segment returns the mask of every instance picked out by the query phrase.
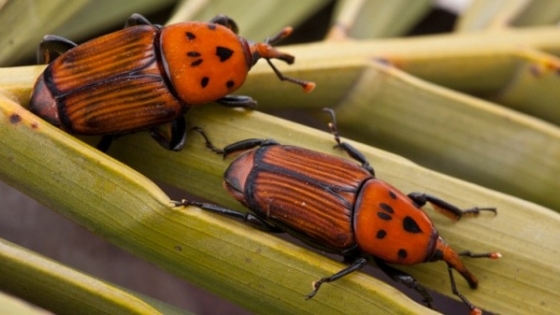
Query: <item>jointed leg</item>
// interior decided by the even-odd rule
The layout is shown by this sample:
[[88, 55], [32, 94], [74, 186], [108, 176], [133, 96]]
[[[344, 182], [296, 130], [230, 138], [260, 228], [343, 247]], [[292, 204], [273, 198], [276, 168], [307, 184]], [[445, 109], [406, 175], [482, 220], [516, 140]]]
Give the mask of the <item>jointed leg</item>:
[[103, 135], [101, 139], [97, 146], [97, 149], [103, 152], [107, 152], [115, 137], [115, 135]]
[[124, 26], [124, 28], [126, 28], [138, 25], [152, 25], [152, 24], [148, 19], [141, 15], [136, 13], [134, 13], [128, 18]]
[[343, 149], [348, 155], [362, 164], [362, 167], [369, 171], [374, 177], [375, 175], [374, 170], [369, 163], [364, 155], [358, 150], [349, 144], [340, 140], [339, 132], [338, 132], [336, 120], [336, 116], [334, 112], [331, 108], [324, 108], [323, 110], [329, 113], [331, 117], [331, 121], [328, 125], [334, 137], [337, 144], [336, 147]]
[[185, 143], [186, 139], [186, 122], [184, 116], [180, 116], [171, 122], [171, 139], [167, 139], [157, 128], [150, 129], [150, 134], [154, 140], [155, 140], [163, 147], [168, 150], [176, 151], [180, 151], [183, 147]]
[[226, 27], [232, 31], [233, 33], [238, 34], [238, 27], [234, 20], [225, 15], [218, 15], [216, 16], [210, 20], [210, 23], [213, 23], [221, 25]]
[[497, 212], [496, 208], [490, 207], [475, 207], [463, 210], [443, 200], [431, 195], [423, 193], [414, 192], [409, 194], [408, 193], [408, 197], [416, 203], [420, 207], [424, 206], [428, 202], [433, 205], [435, 210], [452, 219], [458, 220], [464, 216], [477, 216], [482, 211], [488, 211], [493, 212], [495, 215]]
[[255, 109], [257, 104], [255, 100], [248, 96], [236, 95], [227, 95], [215, 101], [223, 106], [237, 108]]
[[244, 213], [230, 209], [226, 208], [214, 204], [185, 200], [179, 201], [181, 202], [176, 201], [174, 202], [176, 206], [188, 206], [190, 205], [198, 207], [204, 210], [211, 211], [219, 214], [228, 216], [236, 218], [252, 224], [261, 230], [269, 232], [280, 233], [284, 232], [283, 230], [275, 226], [270, 224], [264, 220], [258, 217], [251, 213]]
[[457, 290], [452, 270], [453, 269], [449, 264], [448, 267], [448, 271], [451, 285], [452, 293], [461, 299], [462, 302], [468, 306], [470, 310], [471, 310], [470, 315], [478, 315], [482, 314], [482, 311], [471, 303], [471, 302], [466, 299], [467, 298]]
[[313, 283], [314, 290], [307, 295], [306, 298], [307, 299], [313, 298], [317, 293], [323, 283], [327, 283], [335, 281], [355, 271], [362, 269], [369, 261], [365, 258], [361, 257], [354, 261], [351, 265], [332, 275], [331, 276], [322, 278], [314, 282]]
[[238, 152], [246, 151], [257, 147], [271, 145], [277, 145], [278, 143], [271, 139], [257, 139], [255, 138], [243, 140], [237, 142], [229, 145], [222, 149], [218, 148], [212, 144], [208, 137], [201, 128], [197, 127], [191, 128], [196, 131], [204, 137], [206, 147], [216, 153], [224, 156], [224, 158], [233, 153]]
[[379, 259], [374, 259], [379, 268], [392, 279], [395, 281], [403, 284], [419, 293], [424, 299], [424, 301], [428, 307], [433, 308], [433, 299], [431, 295], [424, 287], [420, 285], [414, 277], [402, 271], [392, 267], [388, 265], [383, 261]]
[[51, 53], [54, 52], [60, 55], [61, 54], [77, 46], [77, 44], [63, 37], [55, 35], [45, 35], [42, 40], [39, 46], [37, 53], [37, 64], [47, 64], [51, 62]]

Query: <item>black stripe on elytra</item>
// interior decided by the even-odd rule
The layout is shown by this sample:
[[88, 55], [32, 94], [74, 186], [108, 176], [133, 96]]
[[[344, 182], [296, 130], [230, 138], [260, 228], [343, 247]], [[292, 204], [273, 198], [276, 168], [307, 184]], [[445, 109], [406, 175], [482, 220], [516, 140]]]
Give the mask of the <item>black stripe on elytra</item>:
[[194, 51], [189, 51], [188, 53], [187, 51], [187, 56], [192, 57], [199, 57], [202, 55], [198, 52]]
[[224, 62], [228, 60], [233, 54], [234, 53], [233, 50], [230, 49], [225, 47], [217, 46], [216, 49], [216, 55], [219, 57], [220, 61], [220, 62]]
[[405, 231], [415, 234], [422, 233], [422, 231], [415, 220], [411, 217], [410, 216], [406, 216], [403, 220], [403, 227]]
[[[253, 167], [245, 183], [254, 183], [260, 172], [268, 172], [292, 178], [301, 182], [304, 182], [309, 185], [312, 185], [330, 193], [339, 201], [344, 208], [352, 210], [354, 206], [348, 200], [341, 196], [340, 192], [356, 193], [356, 189], [336, 186], [322, 183], [311, 177], [274, 165], [264, 162], [269, 149], [277, 145], [268, 145], [263, 147], [259, 147], [254, 153]], [[259, 206], [255, 201], [255, 189], [254, 185], [246, 184], [244, 195], [249, 208], [252, 206]], [[285, 148], [290, 146], [281, 146]]]
[[70, 120], [66, 111], [66, 106], [63, 96], [61, 92], [56, 85], [53, 80], [53, 74], [51, 65], [47, 67], [44, 71], [43, 76], [44, 83], [46, 87], [50, 92], [56, 102], [59, 120], [62, 127], [67, 130], [71, 131], [72, 126], [72, 122]]
[[43, 75], [43, 79], [46, 86], [53, 96], [56, 96], [60, 94], [60, 92], [57, 87], [55, 83], [53, 81], [52, 68], [51, 66], [47, 66], [47, 67], [44, 71]]
[[389, 205], [385, 203], [380, 203], [379, 205], [381, 209], [382, 209], [389, 213], [393, 214], [394, 212], [393, 208]]
[[397, 195], [391, 190], [389, 190], [389, 196], [394, 200], [398, 199], [397, 198]]

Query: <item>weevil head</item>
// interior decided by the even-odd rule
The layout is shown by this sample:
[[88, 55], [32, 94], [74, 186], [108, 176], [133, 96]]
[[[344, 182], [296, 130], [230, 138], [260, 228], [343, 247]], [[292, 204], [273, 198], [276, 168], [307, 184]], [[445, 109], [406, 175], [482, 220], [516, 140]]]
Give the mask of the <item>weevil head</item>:
[[476, 288], [478, 284], [478, 280], [476, 278], [466, 267], [461, 260], [458, 254], [444, 242], [442, 238], [438, 236], [432, 255], [426, 261], [435, 261], [442, 260], [446, 262], [450, 267], [458, 271], [468, 283], [471, 288]]
[[[248, 72], [259, 59], [279, 59], [290, 64], [294, 62], [294, 57], [288, 54], [280, 52], [271, 45], [291, 34], [292, 29], [288, 27], [265, 43], [256, 43], [250, 42], [235, 33], [236, 28], [214, 23], [196, 22], [187, 22], [170, 25], [162, 28], [159, 43], [161, 65], [173, 89], [179, 98], [188, 105], [199, 105], [217, 100], [233, 92], [243, 85], [246, 79]], [[270, 63], [276, 74], [284, 80], [290, 81], [303, 87], [305, 92], [309, 92], [315, 88], [314, 83], [282, 76], [278, 70]]]
[[313, 91], [316, 85], [312, 82], [286, 76], [283, 75], [274, 65], [269, 59], [276, 59], [281, 60], [289, 64], [293, 64], [295, 58], [292, 55], [285, 53], [279, 51], [273, 47], [274, 44], [287, 37], [292, 33], [293, 29], [290, 27], [285, 27], [276, 35], [268, 39], [263, 43], [257, 43], [245, 41], [245, 48], [246, 46], [245, 54], [247, 58], [247, 64], [251, 67], [261, 58], [266, 60], [280, 80], [290, 82], [298, 85], [302, 87], [305, 93]]
[[278, 59], [283, 61], [289, 64], [293, 64], [295, 59], [293, 56], [279, 51], [271, 45], [287, 37], [291, 34], [293, 29], [290, 27], [286, 27], [278, 34], [265, 42], [255, 42], [245, 41], [245, 48], [246, 46], [245, 54], [247, 59], [247, 63], [251, 68], [260, 58], [269, 59]]

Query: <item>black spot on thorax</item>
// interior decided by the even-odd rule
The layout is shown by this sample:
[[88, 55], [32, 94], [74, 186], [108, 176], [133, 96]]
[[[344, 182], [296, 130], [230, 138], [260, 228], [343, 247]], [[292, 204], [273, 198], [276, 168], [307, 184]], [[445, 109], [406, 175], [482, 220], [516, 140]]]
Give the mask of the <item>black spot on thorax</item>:
[[201, 80], [201, 87], [204, 88], [208, 85], [209, 82], [209, 78], [207, 77], [203, 77]]
[[406, 216], [403, 220], [403, 229], [408, 232], [413, 234], [422, 233], [422, 231], [415, 220], [409, 216]]
[[377, 212], [378, 217], [383, 220], [388, 221], [392, 220], [392, 218], [389, 214], [382, 212]]
[[379, 205], [381, 209], [385, 210], [387, 212], [392, 214], [394, 213], [394, 209], [389, 205], [385, 203], [380, 203]]
[[201, 53], [200, 53], [196, 51], [190, 51], [185, 54], [190, 58], [197, 58], [197, 59], [191, 62], [190, 65], [191, 67], [195, 67], [200, 65], [203, 61], [203, 59], [199, 57], [201, 57]]
[[191, 62], [190, 66], [193, 67], [199, 66], [203, 61], [203, 59], [199, 59], [197, 60], [196, 60], [192, 62]]
[[216, 54], [219, 58], [221, 63], [227, 60], [233, 55], [234, 51], [230, 49], [225, 47], [217, 46], [216, 49]]

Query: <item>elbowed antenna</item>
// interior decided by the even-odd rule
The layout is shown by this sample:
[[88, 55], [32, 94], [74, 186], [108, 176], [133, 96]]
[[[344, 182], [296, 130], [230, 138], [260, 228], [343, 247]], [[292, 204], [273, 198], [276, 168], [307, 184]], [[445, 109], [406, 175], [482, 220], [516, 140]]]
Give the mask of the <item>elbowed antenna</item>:
[[253, 65], [261, 58], [265, 59], [280, 80], [294, 83], [301, 86], [304, 90], [305, 94], [311, 92], [316, 86], [314, 82], [307, 81], [295, 78], [284, 76], [272, 63], [269, 59], [279, 59], [289, 64], [293, 64], [295, 57], [289, 54], [283, 53], [279, 51], [272, 46], [290, 35], [293, 31], [292, 27], [285, 27], [277, 34], [267, 39], [262, 43], [253, 43], [249, 45], [251, 54], [253, 58]]

